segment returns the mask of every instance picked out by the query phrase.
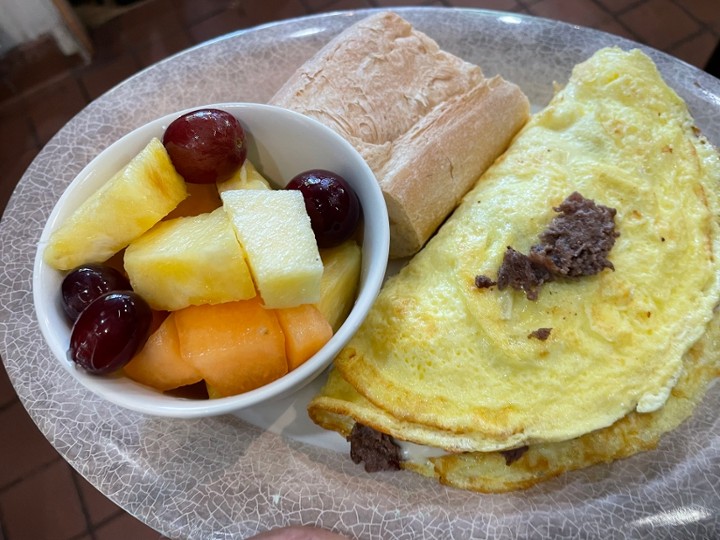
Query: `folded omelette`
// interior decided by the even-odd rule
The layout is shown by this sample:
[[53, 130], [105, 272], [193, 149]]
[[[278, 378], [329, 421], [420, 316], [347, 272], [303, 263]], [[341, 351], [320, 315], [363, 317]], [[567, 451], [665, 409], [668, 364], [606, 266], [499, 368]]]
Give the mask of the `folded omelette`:
[[[717, 352], [720, 326], [713, 317], [720, 295], [720, 236], [718, 227], [720, 163], [716, 149], [698, 132], [683, 100], [665, 84], [652, 61], [641, 52], [608, 47], [575, 68], [570, 79], [546, 108], [532, 117], [507, 150], [483, 176], [432, 240], [395, 276], [388, 280], [362, 327], [336, 359], [327, 384], [308, 406], [313, 421], [351, 439], [353, 460], [369, 462], [363, 429], [394, 465], [435, 477], [453, 486], [482, 491], [502, 491], [524, 487], [564, 471], [623, 457], [649, 448], [689, 415], [710, 381], [720, 374]], [[590, 202], [579, 206], [580, 219], [565, 227], [570, 235], [588, 226], [582, 215], [599, 208], [610, 221], [606, 258], [589, 273], [540, 268], [533, 260], [541, 239], [564, 241], [555, 224], [573, 198]], [[529, 287], [504, 275], [512, 253], [536, 281]], [[589, 234], [579, 246], [566, 241], [571, 259], [597, 250]]]

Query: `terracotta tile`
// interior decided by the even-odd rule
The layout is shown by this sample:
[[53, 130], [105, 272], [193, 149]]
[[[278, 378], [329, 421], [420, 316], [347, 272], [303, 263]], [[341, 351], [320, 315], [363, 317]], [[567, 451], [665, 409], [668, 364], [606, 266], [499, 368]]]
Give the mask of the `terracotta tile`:
[[714, 49], [718, 42], [718, 38], [708, 31], [704, 31], [691, 39], [669, 50], [669, 53], [701, 69], [704, 69]]
[[[9, 377], [5, 368], [0, 360], [0, 410], [18, 398], [15, 390], [10, 381]], [[5, 194], [5, 188], [6, 182], [4, 178], [0, 190], [0, 215], [5, 206], [7, 199], [12, 191], [11, 189]]]
[[0, 104], [18, 95], [16, 91], [12, 85], [3, 77], [0, 81]]
[[89, 29], [89, 34], [91, 39], [95, 46], [92, 62], [94, 64], [105, 62], [123, 54], [127, 48], [123, 32], [123, 28], [121, 22], [115, 18], [106, 23]]
[[129, 539], [138, 540], [158, 540], [162, 538], [158, 532], [144, 524], [127, 513], [124, 513], [106, 524], [98, 528], [95, 532], [95, 540], [125, 540]]
[[[427, 6], [428, 2], [421, 0], [374, 0], [374, 4], [378, 7], [385, 8], [392, 10], [393, 7], [402, 7], [423, 6]], [[334, 2], [332, 2], [320, 10], [322, 11], [328, 11], [338, 9], [334, 7]], [[452, 3], [455, 5], [455, 2]]]
[[70, 0], [73, 5], [73, 10], [85, 28], [94, 28], [103, 24], [110, 20], [120, 17], [129, 10], [134, 8], [133, 4], [137, 4], [138, 0], [133, 0], [129, 2], [124, 2], [121, 0]]
[[452, 7], [486, 9], [500, 11], [511, 11], [516, 12], [521, 10], [522, 6], [515, 0], [452, 0]]
[[80, 80], [90, 99], [95, 99], [121, 82], [138, 71], [141, 66], [131, 54], [126, 53], [110, 61], [96, 65], [92, 65], [82, 70], [79, 76]]
[[653, 1], [642, 4], [619, 16], [619, 20], [640, 37], [644, 43], [661, 50], [666, 50], [699, 30], [699, 25], [674, 3], [669, 0], [651, 0]]
[[174, 0], [153, 0], [149, 1], [143, 1], [137, 2], [121, 15], [117, 20], [126, 28], [135, 25], [148, 26], [150, 25], [161, 26], [167, 16], [175, 17], [176, 13], [176, 6]]
[[[122, 44], [124, 48], [136, 48], [164, 34], [170, 34], [180, 31], [183, 27], [182, 19], [172, 0], [154, 0], [149, 2], [142, 2], [116, 19], [110, 21], [106, 24], [107, 30], [113, 35], [114, 41]], [[95, 34], [102, 39], [102, 34]]]
[[[129, 51], [144, 47], [149, 42], [160, 39], [165, 35], [169, 35], [183, 31], [184, 27], [181, 17], [173, 4], [169, 4], [163, 0], [152, 0], [131, 9], [121, 16], [117, 17], [89, 30], [92, 40], [95, 45], [95, 53], [92, 60], [94, 64], [102, 63], [113, 60]], [[163, 5], [164, 9], [150, 9], [159, 2]]]
[[172, 34], [165, 34], [149, 42], [135, 51], [135, 55], [138, 59], [142, 67], [146, 67], [193, 45], [193, 43], [187, 31], [183, 30]]
[[87, 533], [87, 525], [79, 498], [72, 479], [70, 468], [64, 461], [58, 461], [22, 482], [0, 493], [0, 513], [3, 517], [3, 525], [9, 539], [18, 538], [53, 540], [65, 540]]
[[648, 1], [646, 0], [598, 0], [601, 5], [602, 5], [610, 11], [614, 13], [617, 13], [628, 10], [629, 8], [636, 7], [640, 3]]
[[[313, 11], [318, 12], [340, 11], [345, 10], [365, 9], [375, 7], [375, 5], [366, 0], [337, 0], [321, 8]], [[417, 2], [418, 5], [429, 5], [428, 2]]]
[[0, 165], [6, 165], [9, 161], [17, 157], [18, 153], [22, 152], [37, 145], [34, 132], [32, 121], [28, 118], [24, 103], [20, 100], [4, 104], [0, 108]]
[[76, 114], [85, 107], [88, 102], [77, 80], [71, 77], [65, 77], [46, 86], [42, 89], [27, 96], [26, 101], [28, 114], [34, 124], [38, 142], [43, 145]]
[[280, 2], [272, 3], [262, 3], [258, 2], [250, 8], [246, 8], [247, 18], [255, 25], [275, 21], [303, 16], [309, 13], [300, 0], [286, 0], [281, 3]]
[[17, 55], [13, 55], [12, 65], [7, 75], [7, 80], [16, 91], [21, 92], [32, 88], [42, 83], [48, 79], [68, 72], [74, 67], [83, 63], [78, 55], [68, 56], [62, 53], [54, 40], [48, 36], [42, 36], [36, 40], [19, 46]]
[[716, 0], [683, 0], [680, 4], [683, 8], [702, 23], [706, 25], [717, 33], [720, 33], [720, 6]]
[[61, 460], [59, 455], [42, 434], [31, 419], [19, 401], [15, 401], [0, 411], [0, 425], [2, 429], [0, 449], [0, 463], [6, 464], [0, 468], [0, 489], [10, 485], [25, 477], [42, 466]]
[[236, 8], [243, 4], [247, 6], [254, 4], [259, 5], [266, 5], [266, 2], [252, 1], [241, 2], [237, 0], [178, 0], [175, 5], [182, 17], [183, 21], [189, 24], [197, 23], [205, 19], [229, 9]]
[[86, 510], [91, 525], [95, 526], [115, 515], [123, 514], [123, 510], [112, 502], [80, 475], [78, 473], [74, 473], [75, 478], [83, 505]]
[[[3, 174], [0, 183], [0, 214], [2, 214], [18, 182], [39, 151], [39, 148], [31, 148], [18, 155], [7, 167], [3, 166]], [[13, 388], [6, 390], [0, 389], [0, 407], [7, 403], [4, 399], [12, 394], [4, 394], [11, 391], [13, 396], [16, 394]]]
[[0, 56], [0, 76], [7, 77], [15, 67], [24, 61], [22, 52], [18, 46], [10, 49], [1, 55]]
[[255, 24], [239, 10], [228, 10], [211, 17], [199, 23], [190, 26], [190, 33], [195, 43], [200, 43], [216, 37], [221, 36], [234, 31], [251, 26]]
[[134, 51], [145, 47], [153, 43], [160, 42], [168, 39], [168, 37], [178, 34], [183, 34], [189, 38], [189, 32], [177, 13], [167, 14], [163, 19], [156, 24], [147, 25], [141, 38], [135, 39], [127, 46]]
[[613, 34], [638, 42], [640, 41], [639, 37], [637, 36], [614, 19], [610, 19], [600, 24], [594, 26], [596, 29]]
[[331, 0], [303, 0], [308, 9], [313, 12], [327, 7], [334, 2]]
[[553, 19], [587, 27], [594, 27], [609, 20], [611, 16], [591, 1], [575, 1], [569, 2], [565, 0], [544, 0], [528, 8], [530, 13], [541, 17]]
[[717, 45], [711, 54], [709, 59], [704, 67], [705, 71], [718, 78], [720, 78], [720, 45]]

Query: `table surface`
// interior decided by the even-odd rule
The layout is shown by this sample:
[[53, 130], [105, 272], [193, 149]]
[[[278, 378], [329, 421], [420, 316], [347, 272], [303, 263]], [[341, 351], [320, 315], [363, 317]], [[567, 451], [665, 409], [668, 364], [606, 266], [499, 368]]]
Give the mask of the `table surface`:
[[[301, 63], [341, 30], [370, 13], [354, 11], [290, 20], [235, 33], [182, 52], [137, 74], [89, 105], [51, 140], [27, 170], [10, 201], [0, 227], [1, 276], [0, 307], [1, 354], [14, 387], [35, 423], [67, 461], [109, 498], [162, 533], [173, 538], [241, 538], [272, 527], [298, 523], [319, 525], [358, 538], [463, 538], [480, 535], [507, 538], [542, 536], [561, 537], [719, 537], [720, 529], [720, 390], [712, 388], [692, 418], [662, 440], [658, 449], [613, 464], [571, 473], [526, 491], [504, 495], [485, 495], [450, 489], [408, 472], [367, 475], [342, 453], [247, 424], [236, 415], [196, 420], [145, 417], [104, 402], [81, 387], [60, 365], [43, 342], [34, 313], [31, 282], [36, 246], [47, 217], [67, 185], [95, 155], [127, 132], [163, 114], [203, 104], [236, 101], [264, 102]], [[640, 46], [611, 35], [541, 19], [488, 11], [405, 8], [396, 10], [450, 52], [482, 66], [487, 75], [498, 73], [520, 85], [536, 107], [548, 103], [554, 83], [567, 80], [571, 67], [605, 45]], [[667, 80], [687, 102], [699, 126], [717, 146], [720, 142], [720, 81], [662, 53], [646, 48]]]

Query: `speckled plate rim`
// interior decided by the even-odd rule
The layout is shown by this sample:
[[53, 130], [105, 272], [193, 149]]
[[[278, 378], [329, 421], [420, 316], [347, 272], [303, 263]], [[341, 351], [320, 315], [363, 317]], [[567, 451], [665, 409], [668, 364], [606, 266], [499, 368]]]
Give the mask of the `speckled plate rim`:
[[[657, 449], [618, 462], [568, 474], [523, 492], [492, 496], [454, 490], [409, 473], [367, 475], [344, 456], [251, 427], [232, 416], [186, 421], [146, 418], [97, 401], [58, 367], [53, 369], [32, 313], [31, 289], [32, 259], [39, 234], [59, 194], [81, 168], [107, 144], [154, 117], [199, 103], [230, 101], [265, 101], [291, 71], [340, 30], [373, 10], [327, 14], [285, 21], [234, 33], [178, 54], [135, 75], [89, 105], [50, 141], [26, 172], [10, 202], [0, 227], [1, 249], [0, 334], [7, 371], [26, 409], [57, 450], [88, 480], [119, 505], [170, 538], [242, 538], [272, 527], [291, 524], [319, 525], [358, 538], [529, 538], [642, 538], [717, 537], [720, 533], [720, 448], [719, 391], [712, 389], [691, 419], [663, 439]], [[499, 72], [522, 87], [537, 106], [548, 102], [554, 81], [566, 81], [571, 66], [604, 45], [639, 46], [622, 38], [566, 24], [509, 13], [441, 8], [396, 8], [400, 14], [439, 42], [442, 48], [481, 65], [488, 76]], [[688, 104], [699, 126], [717, 146], [720, 141], [720, 81], [684, 63], [648, 47], [639, 47], [650, 54], [667, 80]], [[203, 69], [192, 70], [199, 59]]]

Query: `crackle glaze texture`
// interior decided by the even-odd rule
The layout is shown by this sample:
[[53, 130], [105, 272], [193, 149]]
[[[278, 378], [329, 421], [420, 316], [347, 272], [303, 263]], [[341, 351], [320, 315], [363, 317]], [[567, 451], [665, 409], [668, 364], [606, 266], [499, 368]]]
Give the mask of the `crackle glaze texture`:
[[[53, 138], [26, 171], [8, 206], [0, 228], [1, 275], [0, 310], [1, 353], [12, 381], [25, 407], [46, 437], [79, 472], [117, 504], [171, 538], [243, 538], [272, 527], [293, 524], [317, 525], [361, 539], [491, 538], [720, 538], [720, 387], [711, 388], [693, 417], [663, 439], [658, 449], [609, 465], [571, 473], [529, 490], [505, 495], [484, 495], [445, 488], [434, 481], [404, 472], [367, 475], [343, 454], [302, 443], [247, 425], [233, 415], [190, 421], [147, 417], [112, 406], [86, 391], [61, 366], [44, 343], [35, 318], [31, 287], [33, 261], [42, 227], [64, 189], [96, 154], [130, 130], [169, 112], [208, 103], [236, 101], [265, 102], [293, 70], [342, 29], [370, 13], [354, 11], [298, 19], [235, 33], [186, 51], [141, 72], [90, 104]], [[396, 10], [449, 51], [481, 66], [488, 76], [499, 72], [522, 87], [536, 107], [549, 101], [553, 81], [565, 82], [572, 66], [605, 45], [637, 46], [607, 34], [539, 19], [491, 12], [434, 8], [409, 8]], [[720, 142], [720, 81], [657, 51], [647, 49], [672, 87], [687, 101], [699, 126], [717, 146]]]

